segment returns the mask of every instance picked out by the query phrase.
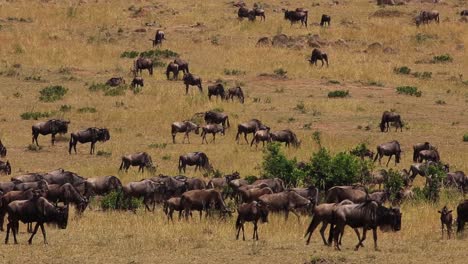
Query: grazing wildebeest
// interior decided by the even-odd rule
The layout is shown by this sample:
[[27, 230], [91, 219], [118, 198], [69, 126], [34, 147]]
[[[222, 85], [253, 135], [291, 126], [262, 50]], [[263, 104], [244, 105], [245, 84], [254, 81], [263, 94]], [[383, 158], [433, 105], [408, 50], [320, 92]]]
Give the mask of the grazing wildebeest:
[[304, 188], [292, 188], [289, 190], [293, 191], [297, 193], [303, 197], [310, 200], [311, 201], [313, 206], [317, 205], [319, 201], [319, 191], [316, 187], [311, 185], [311, 186]]
[[220, 134], [225, 135], [225, 129], [223, 125], [217, 124], [206, 124], [208, 125], [204, 125], [200, 128], [202, 129], [201, 135], [202, 139], [202, 145], [205, 141], [208, 145], [208, 141], [206, 140], [206, 136], [207, 134], [211, 134], [213, 135], [213, 139], [212, 141], [214, 144], [215, 140], [215, 135], [218, 133], [222, 133]]
[[386, 165], [387, 167], [393, 155], [395, 155], [395, 165], [400, 162], [400, 156], [402, 151], [400, 147], [400, 145], [398, 141], [395, 140], [390, 142], [381, 144], [377, 146], [377, 153], [375, 157], [374, 162], [378, 159], [379, 159], [379, 165], [381, 162], [381, 160], [383, 156], [389, 156], [389, 159]]
[[[139, 198], [143, 197], [143, 201], [146, 210], [150, 211], [154, 211], [155, 207], [155, 195], [162, 190], [164, 190], [165, 185], [148, 179], [144, 179], [137, 182], [131, 182], [127, 184], [122, 187], [124, 197], [123, 200], [128, 200], [132, 197]], [[152, 205], [152, 209], [150, 209], [150, 205]], [[135, 208], [130, 208], [133, 210]]]
[[387, 171], [383, 169], [380, 170], [375, 172], [372, 172], [370, 176], [371, 176], [370, 183], [374, 185], [378, 185], [378, 189], [381, 190], [381, 185], [384, 184], [385, 181], [387, 177]]
[[236, 179], [240, 179], [240, 175], [237, 171], [233, 173], [219, 178], [214, 178], [209, 181], [206, 188], [218, 190], [222, 194], [222, 198], [225, 199], [227, 198], [228, 194], [230, 194], [229, 190], [226, 188], [230, 188], [229, 183], [234, 180]]
[[57, 204], [58, 202], [62, 202], [66, 205], [71, 204], [75, 205], [79, 214], [85, 210], [88, 203], [88, 200], [80, 194], [72, 184], [68, 183], [63, 185], [53, 184], [49, 185], [46, 195], [47, 200], [53, 203]]
[[402, 133], [402, 131], [403, 123], [399, 114], [393, 112], [385, 111], [384, 111], [382, 115], [380, 126], [381, 132], [388, 132], [390, 127], [390, 123], [393, 122], [395, 125], [396, 123], [396, 132], [399, 127]]
[[460, 16], [468, 16], [468, 10], [463, 10], [462, 12], [461, 10]]
[[150, 39], [151, 42], [152, 40], [152, 46], [154, 47], [158, 45], [162, 45], [163, 40], [167, 40], [165, 38], [165, 33], [162, 31], [158, 29], [156, 32], [154, 39]]
[[358, 250], [366, 238], [367, 230], [373, 229], [374, 246], [375, 250], [378, 250], [377, 243], [377, 227], [386, 228], [391, 228], [392, 231], [399, 231], [401, 228], [401, 211], [397, 208], [387, 208], [372, 201], [368, 201], [358, 204], [352, 204], [338, 205], [333, 211], [335, 228], [333, 232], [335, 248], [340, 251], [338, 240], [339, 236], [343, 234], [345, 226], [348, 225], [354, 229], [363, 228], [363, 233], [354, 250]]
[[440, 18], [439, 13], [437, 10], [432, 10], [430, 11], [421, 11], [420, 16], [422, 19], [422, 23], [426, 23], [427, 24], [431, 21], [433, 20], [437, 22], [438, 23], [440, 22]]
[[256, 19], [256, 15], [254, 10], [246, 8], [246, 7], [243, 6], [239, 8], [238, 13], [238, 18], [240, 19], [247, 18], [251, 21], [254, 21]]
[[121, 77], [113, 77], [109, 79], [106, 83], [106, 85], [113, 87], [120, 86], [124, 84], [125, 84], [125, 80]]
[[468, 200], [464, 200], [463, 202], [459, 203], [459, 205], [457, 207], [457, 233], [463, 232], [465, 224], [468, 220]]
[[165, 201], [164, 202], [163, 209], [168, 219], [168, 222], [170, 219], [173, 223], [173, 213], [174, 211], [178, 211], [179, 212], [179, 216], [178, 218], [180, 221], [182, 213], [184, 209], [181, 204], [181, 198], [179, 197], [173, 197]]
[[208, 96], [210, 101], [212, 96], [216, 96], [216, 98], [221, 97], [221, 100], [223, 100], [226, 98], [224, 86], [220, 83], [218, 83], [212, 86], [208, 86]]
[[7, 154], [7, 150], [6, 148], [3, 144], [1, 140], [0, 141], [0, 157], [4, 158], [4, 156], [5, 158]]
[[179, 71], [179, 65], [173, 62], [170, 62], [167, 67], [166, 70], [166, 74], [167, 80], [170, 80], [170, 73], [174, 74], [173, 75], [173, 80], [177, 80], [178, 79]]
[[190, 211], [194, 210], [199, 211], [200, 217], [200, 221], [202, 216], [202, 211], [205, 211], [207, 216], [210, 214], [208, 209], [215, 209], [220, 210], [223, 215], [230, 212], [227, 208], [219, 192], [212, 189], [206, 190], [194, 190], [188, 191], [182, 194], [181, 199], [181, 205], [184, 209], [184, 213], [187, 220], [189, 215], [190, 215]]
[[69, 153], [70, 155], [72, 151], [72, 147], [74, 149], [75, 153], [77, 153], [76, 148], [77, 143], [86, 143], [91, 142], [90, 153], [91, 154], [95, 153], [95, 146], [96, 142], [100, 141], [103, 142], [108, 141], [110, 138], [110, 134], [107, 128], [100, 128], [92, 127], [87, 129], [78, 131], [74, 133], [71, 133], [70, 137], [69, 146]]
[[205, 122], [209, 124], [222, 124], [223, 127], [228, 128], [230, 127], [229, 118], [227, 114], [213, 111], [207, 111], [206, 113], [205, 111], [204, 118]]
[[184, 84], [186, 87], [186, 94], [188, 94], [189, 85], [190, 86], [197, 86], [200, 92], [203, 92], [202, 83], [202, 81], [200, 77], [192, 74], [190, 73], [186, 73], [185, 75], [184, 73], [183, 80]]
[[362, 187], [354, 186], [334, 186], [327, 191], [326, 202], [329, 203], [338, 203], [344, 200], [349, 200], [355, 203], [361, 203], [370, 200], [377, 202], [379, 204], [384, 204], [388, 196], [387, 192], [383, 191], [379, 191], [371, 193], [367, 193]]
[[308, 13], [308, 11], [303, 9], [301, 9], [299, 8], [294, 11], [285, 10], [284, 13], [284, 18], [285, 20], [289, 20], [291, 22], [291, 26], [295, 23], [299, 22], [300, 21], [301, 22], [301, 26], [304, 25], [307, 27]]
[[254, 201], [252, 202], [243, 204], [239, 206], [238, 210], [238, 216], [236, 222], [236, 229], [237, 233], [236, 236], [236, 240], [238, 240], [241, 228], [243, 235], [243, 239], [245, 242], [244, 222], [253, 222], [254, 227], [253, 238], [251, 239], [258, 240], [258, 228], [257, 224], [259, 219], [264, 223], [268, 222], [268, 216], [269, 212], [267, 206], [261, 202]]
[[178, 70], [183, 72], [185, 74], [189, 73], [189, 66], [188, 62], [182, 59], [178, 58], [174, 60], [174, 63], [178, 65]]
[[262, 195], [268, 194], [272, 194], [273, 192], [269, 187], [259, 188], [254, 188], [250, 189], [243, 187], [238, 188], [238, 192], [240, 196], [243, 203], [249, 203], [253, 201], [257, 201]]
[[285, 189], [284, 181], [278, 178], [272, 178], [274, 179], [268, 178], [270, 179], [260, 179], [255, 181], [252, 185], [260, 185], [265, 184], [269, 187], [276, 193], [283, 192]]
[[271, 212], [285, 212], [285, 220], [287, 220], [290, 212], [296, 215], [299, 222], [299, 216], [296, 211], [296, 209], [301, 208], [307, 207], [311, 204], [310, 200], [303, 197], [297, 193], [293, 191], [284, 191], [282, 192], [263, 195], [257, 199], [267, 205]]
[[165, 193], [162, 195], [164, 195], [166, 200], [170, 198], [171, 197], [178, 197], [188, 190], [188, 185], [187, 181], [184, 181], [176, 179], [175, 177], [167, 176], [160, 174], [159, 176], [153, 177], [149, 179], [157, 183], [164, 185], [164, 189]]
[[329, 15], [323, 14], [321, 18], [320, 26], [323, 26], [321, 27], [325, 26], [326, 23], [329, 27], [331, 22], [331, 17]]
[[123, 156], [121, 159], [121, 164], [119, 170], [125, 170], [125, 172], [128, 172], [129, 167], [132, 166], [137, 166], [139, 167], [138, 172], [144, 172], [144, 168], [146, 167], [151, 172], [155, 172], [156, 168], [153, 164], [151, 156], [148, 153], [144, 152], [140, 152], [134, 154]]
[[153, 75], [153, 70], [154, 64], [153, 60], [149, 59], [150, 58], [139, 57], [136, 61], [135, 59], [134, 66], [135, 72], [140, 74], [141, 75], [143, 70], [146, 69], [147, 69], [150, 75]]
[[36, 124], [32, 126], [32, 144], [36, 143], [37, 146], [39, 146], [37, 138], [38, 138], [39, 134], [44, 135], [46, 135], [51, 134], [52, 136], [52, 145], [54, 145], [55, 141], [55, 135], [58, 134], [64, 134], [68, 132], [68, 126], [70, 123], [70, 121], [68, 121], [57, 119], [53, 119], [45, 122], [36, 123]]
[[430, 150], [436, 148], [428, 142], [423, 142], [425, 143], [418, 143], [414, 145], [413, 146], [413, 162], [417, 162], [419, 152], [423, 150]]
[[452, 228], [453, 218], [452, 214], [452, 210], [448, 210], [447, 206], [445, 206], [440, 210], [438, 212], [441, 216], [440, 215], [441, 225], [442, 238], [443, 240], [444, 232], [444, 226], [446, 226], [448, 238], [450, 239], [451, 238]]
[[174, 177], [175, 179], [186, 183], [186, 187], [187, 191], [192, 190], [197, 190], [206, 189], [206, 184], [204, 180], [197, 178], [190, 178], [183, 175], [179, 175]]
[[131, 87], [134, 89], [141, 87], [144, 87], [144, 80], [143, 78], [139, 76], [135, 76], [132, 81], [131, 83]]
[[184, 121], [180, 122], [176, 122], [172, 123], [171, 128], [171, 132], [173, 140], [174, 145], [175, 143], [175, 138], [177, 133], [184, 133], [183, 143], [185, 142], [185, 138], [187, 138], [188, 142], [189, 143], [190, 143], [189, 138], [189, 133], [193, 131], [198, 135], [199, 133], [200, 127], [196, 124], [190, 121]]
[[246, 123], [242, 123], [238, 125], [238, 131], [236, 135], [236, 140], [238, 144], [239, 142], [240, 134], [244, 134], [244, 138], [248, 145], [249, 143], [246, 136], [249, 134], [255, 134], [256, 131], [261, 130], [269, 130], [269, 127], [263, 125], [261, 121], [257, 119], [252, 119]]
[[428, 161], [439, 162], [440, 162], [440, 156], [437, 149], [435, 148], [428, 150], [423, 150], [418, 153], [418, 162]]
[[257, 149], [259, 141], [262, 141], [263, 145], [264, 148], [265, 146], [265, 142], [269, 143], [269, 142], [273, 141], [271, 139], [271, 135], [269, 131], [270, 130], [260, 130], [256, 131], [252, 140], [250, 144], [251, 147], [255, 141], [256, 146], [256, 150]]
[[301, 142], [298, 140], [296, 134], [292, 131], [288, 129], [284, 130], [276, 131], [270, 133], [271, 137], [271, 141], [276, 142], [284, 142], [286, 146], [287, 147], [289, 147], [292, 143], [293, 147], [297, 148], [299, 147]]
[[255, 17], [259, 16], [260, 18], [261, 16], [260, 21], [264, 20], [262, 21], [265, 21], [266, 20], [265, 11], [264, 9], [256, 7], [253, 8], [255, 9], [253, 9]]
[[211, 166], [209, 162], [209, 160], [206, 154], [202, 152], [191, 152], [193, 153], [188, 153], [179, 157], [179, 161], [178, 168], [179, 172], [186, 172], [186, 166], [195, 166], [195, 171], [202, 168], [206, 171], [210, 171], [211, 170]]
[[229, 88], [228, 91], [228, 99], [232, 99], [230, 100], [233, 101], [234, 97], [237, 97], [242, 104], [244, 103], [244, 95], [243, 91], [241, 87], [237, 86], [238, 87]]
[[89, 178], [86, 180], [90, 185], [92, 189], [92, 193], [95, 195], [104, 195], [109, 193], [114, 190], [118, 191], [122, 188], [122, 184], [120, 180], [120, 179], [115, 176], [101, 176], [99, 177]]
[[321, 51], [321, 50], [314, 48], [316, 49], [313, 49], [310, 59], [308, 61], [311, 63], [309, 64], [313, 64], [317, 66], [317, 62], [319, 59], [322, 63], [322, 68], [324, 65], [324, 60], [326, 63], [328, 68], [329, 64], [328, 59], [328, 57], [327, 53]]
[[0, 174], [4, 174], [9, 175], [11, 174], [11, 166], [8, 160], [6, 162], [2, 161], [0, 161]]
[[11, 181], [16, 182], [34, 182], [39, 181], [43, 179], [44, 179], [42, 174], [36, 173], [31, 173], [27, 174], [13, 177], [12, 176]]
[[445, 182], [445, 186], [451, 187], [455, 187], [459, 189], [463, 192], [465, 192], [464, 191], [468, 185], [468, 178], [463, 171], [454, 171], [456, 172], [451, 172], [447, 173], [447, 176]]

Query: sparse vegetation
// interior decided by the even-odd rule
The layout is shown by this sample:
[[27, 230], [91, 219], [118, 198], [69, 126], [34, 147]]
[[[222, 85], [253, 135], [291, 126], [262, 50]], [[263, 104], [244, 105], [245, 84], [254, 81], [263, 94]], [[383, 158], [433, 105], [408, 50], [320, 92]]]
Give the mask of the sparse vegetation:
[[112, 153], [107, 151], [99, 150], [96, 154], [97, 156], [108, 157], [112, 156]]
[[344, 91], [346, 90], [334, 90], [336, 91], [331, 91], [328, 93], [328, 97], [331, 98], [344, 98], [349, 96], [349, 92], [348, 90]]
[[52, 115], [51, 114], [50, 112], [25, 112], [20, 115], [20, 117], [24, 120], [37, 120], [41, 118], [46, 118]]
[[401, 74], [408, 75], [411, 73], [411, 69], [410, 68], [406, 66], [401, 66], [403, 67], [398, 67], [394, 68], [394, 72], [397, 74]]
[[452, 62], [453, 60], [452, 56], [449, 54], [441, 54], [443, 55], [434, 56], [432, 60], [430, 61], [433, 63], [443, 63]]
[[246, 73], [247, 72], [237, 69], [224, 69], [224, 74], [227, 75], [236, 76], [241, 75], [245, 75]]
[[92, 107], [81, 107], [83, 108], [78, 108], [77, 111], [79, 113], [95, 113], [97, 112], [96, 108]]
[[396, 90], [398, 94], [403, 94], [412, 96], [421, 97], [422, 96], [422, 92], [416, 87], [412, 86], [399, 86], [401, 87], [397, 87]]
[[464, 142], [468, 142], [468, 134], [464, 134], [463, 136], [463, 140]]
[[59, 109], [60, 112], [70, 112], [72, 108], [72, 106], [68, 105], [61, 105]]
[[47, 102], [53, 102], [62, 99], [65, 95], [67, 93], [68, 89], [63, 87], [64, 86], [50, 86], [43, 88], [40, 92], [40, 97], [38, 98], [42, 101]]

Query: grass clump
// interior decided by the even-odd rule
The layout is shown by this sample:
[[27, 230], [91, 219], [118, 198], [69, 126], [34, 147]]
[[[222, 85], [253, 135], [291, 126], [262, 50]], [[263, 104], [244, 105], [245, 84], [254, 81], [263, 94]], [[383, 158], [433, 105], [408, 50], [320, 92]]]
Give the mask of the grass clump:
[[400, 94], [404, 94], [412, 96], [420, 97], [422, 96], [422, 92], [416, 87], [412, 86], [400, 86], [396, 88], [397, 93]]
[[428, 79], [432, 78], [432, 72], [414, 72], [413, 75], [414, 77], [422, 79]]
[[167, 147], [167, 143], [151, 143], [153, 144], [149, 144], [148, 147], [150, 148], [165, 149]]
[[287, 75], [287, 71], [282, 68], [277, 68], [279, 69], [275, 69], [273, 72], [276, 76], [281, 77], [286, 77]]
[[349, 92], [348, 90], [344, 91], [346, 90], [337, 90], [333, 91], [330, 91], [328, 94], [328, 98], [344, 98], [349, 96]]
[[97, 156], [108, 157], [112, 156], [112, 153], [110, 152], [99, 150], [96, 154]]
[[125, 91], [126, 91], [128, 87], [125, 85], [123, 85], [114, 87], [101, 83], [94, 84], [94, 82], [90, 87], [89, 85], [89, 90], [93, 92], [99, 91], [103, 91], [105, 96], [120, 96], [125, 95]]
[[468, 134], [464, 134], [463, 136], [463, 140], [464, 142], [468, 142]]
[[25, 112], [20, 115], [20, 117], [24, 120], [38, 120], [40, 118], [46, 118], [50, 116], [52, 114], [49, 112]]
[[53, 102], [62, 99], [66, 93], [67, 93], [68, 89], [63, 87], [64, 86], [49, 86], [44, 88], [40, 91], [40, 95], [39, 99], [42, 101], [47, 102]]
[[70, 112], [72, 108], [72, 106], [68, 105], [61, 105], [59, 109], [60, 112]]
[[443, 55], [434, 56], [432, 60], [431, 59], [431, 63], [442, 63], [453, 62], [453, 59], [451, 55], [449, 54], [441, 54]]
[[43, 148], [40, 146], [35, 145], [37, 144], [29, 144], [27, 147], [28, 150], [31, 151], [36, 152], [41, 150]]
[[244, 71], [237, 69], [224, 69], [224, 74], [227, 75], [235, 76], [240, 75], [245, 75], [246, 73], [246, 71]]
[[409, 75], [411, 73], [411, 69], [410, 68], [406, 66], [401, 66], [403, 67], [396, 67], [394, 68], [394, 72], [397, 74]]
[[97, 112], [96, 108], [92, 107], [85, 107], [77, 109], [77, 112], [80, 113], [95, 113]]

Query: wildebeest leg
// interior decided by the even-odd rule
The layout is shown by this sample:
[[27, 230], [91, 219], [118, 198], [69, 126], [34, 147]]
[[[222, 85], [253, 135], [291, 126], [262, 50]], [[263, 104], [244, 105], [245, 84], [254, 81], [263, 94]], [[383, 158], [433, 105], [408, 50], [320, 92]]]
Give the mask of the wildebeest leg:
[[[321, 226], [320, 232], [324, 245], [331, 246], [331, 241], [327, 241], [325, 238], [324, 233], [325, 235], [325, 231], [328, 225], [328, 222], [327, 221], [323, 221], [322, 224], [322, 228]], [[330, 229], [332, 226], [334, 225], [330, 225]]]
[[238, 224], [236, 228], [237, 228], [236, 232], [237, 230], [236, 235], [236, 240], [238, 240], [241, 228], [242, 224]]
[[[318, 220], [318, 217], [313, 217], [313, 218], [306, 232], [305, 236], [309, 235], [306, 241], [306, 245], [308, 245], [310, 242], [311, 237], [315, 229], [318, 225], [321, 222], [316, 220]], [[322, 227], [321, 231], [322, 233], [323, 225]], [[325, 243], [325, 238], [324, 241]]]
[[40, 224], [38, 223], [36, 223], [34, 230], [32, 233], [32, 234], [29, 240], [28, 241], [29, 244], [32, 244], [32, 240], [35, 235], [37, 232]]
[[337, 250], [341, 250], [338, 242], [338, 239], [340, 235], [344, 230], [345, 225], [340, 226], [336, 225], [338, 226], [335, 226], [335, 232], [334, 230], [333, 234], [335, 249]]
[[296, 215], [296, 216], [298, 220], [299, 223], [300, 221], [300, 217], [298, 213], [296, 212], [294, 208], [290, 209], [291, 212], [295, 215]]
[[176, 134], [174, 133], [172, 133], [173, 143], [174, 145], [175, 143], [175, 138]]
[[441, 229], [442, 237], [443, 240], [444, 234], [444, 224], [442, 221], [441, 225]]
[[188, 93], [189, 85], [187, 83], [186, 86], [186, 96]]
[[375, 250], [378, 251], [377, 240], [377, 228], [373, 228], [373, 232], [374, 246]]
[[5, 211], [4, 213], [4, 211], [0, 209], [0, 231], [4, 231], [3, 224], [4, 224], [4, 220], [6, 213]]
[[388, 165], [392, 157], [392, 155], [390, 155], [388, 161], [386, 165], [387, 168], [388, 166]]
[[216, 133], [211, 133], [213, 134], [213, 138], [212, 142], [215, 143], [215, 137]]
[[259, 240], [258, 235], [258, 228], [257, 221], [254, 221], [254, 230], [253, 239], [258, 240]]
[[[203, 131], [201, 137], [202, 135], [202, 143], [203, 145], [205, 140], [206, 142], [206, 135], [205, 131]], [[207, 143], [208, 145], [208, 142]]]
[[365, 228], [363, 228], [363, 233], [362, 237], [359, 241], [355, 248], [355, 251], [357, 251], [362, 244], [366, 238], [367, 229]]
[[95, 143], [93, 142], [91, 142], [90, 153], [91, 154], [93, 154], [94, 151], [94, 147]]
[[248, 144], [247, 136], [247, 132], [244, 132], [244, 138], [247, 144]]
[[358, 240], [359, 241], [360, 241], [360, 246], [363, 247], [364, 247], [364, 246], [360, 240], [361, 238], [360, 239], [360, 234], [358, 229], [356, 228], [354, 228], [354, 230], [357, 236]]
[[52, 133], [51, 140], [52, 145], [54, 145], [55, 141], [55, 133]]
[[11, 226], [9, 222], [7, 225], [7, 228], [5, 240], [5, 244], [8, 244], [9, 236], [11, 228]]
[[322, 58], [321, 60], [321, 64], [322, 63], [321, 67], [325, 66], [324, 65], [324, 62]]
[[44, 240], [44, 244], [48, 244], [46, 237], [46, 234], [45, 229], [43, 225], [43, 223], [40, 223], [41, 230], [43, 235]]

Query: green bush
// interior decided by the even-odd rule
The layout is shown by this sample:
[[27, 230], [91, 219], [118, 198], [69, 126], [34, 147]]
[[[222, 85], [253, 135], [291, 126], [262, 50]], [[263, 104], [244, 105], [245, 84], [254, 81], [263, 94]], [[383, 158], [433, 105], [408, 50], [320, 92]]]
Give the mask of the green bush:
[[412, 96], [420, 97], [422, 96], [422, 92], [416, 87], [412, 86], [399, 86], [401, 87], [397, 87], [396, 90], [398, 94], [404, 94]]
[[432, 165], [428, 167], [426, 179], [426, 184], [423, 189], [423, 193], [424, 193], [426, 199], [432, 202], [436, 202], [439, 200], [440, 194], [440, 188], [441, 190], [443, 180], [446, 178], [446, 174], [444, 170], [443, 169], [441, 164], [436, 164], [438, 165]]
[[432, 72], [416, 72], [412, 74], [414, 75], [412, 76], [415, 76], [417, 78], [424, 79], [428, 79], [432, 78]]
[[125, 51], [121, 53], [120, 57], [123, 58], [134, 58], [138, 57], [139, 53], [138, 51]]
[[386, 177], [384, 179], [384, 188], [390, 195], [389, 200], [391, 201], [395, 201], [399, 199], [400, 199], [400, 192], [402, 189], [404, 185], [404, 181], [400, 174], [392, 169], [391, 169], [385, 173]]
[[42, 101], [47, 102], [53, 102], [62, 99], [66, 93], [67, 93], [68, 89], [61, 86], [49, 86], [44, 88], [40, 91], [40, 95], [39, 99]]
[[331, 91], [328, 93], [328, 97], [331, 98], [341, 98], [348, 97], [349, 95], [349, 91], [341, 90], [334, 90], [336, 91]]
[[92, 83], [94, 84], [90, 85], [88, 89], [93, 92], [99, 91], [103, 91], [105, 96], [120, 96], [125, 95], [125, 93], [128, 88], [128, 86], [126, 85], [122, 85], [114, 87], [101, 83]]
[[[118, 209], [135, 210], [142, 207], [143, 203], [141, 199], [134, 198], [128, 199], [130, 200], [124, 199], [123, 200], [123, 195], [122, 191], [113, 191], [108, 194], [102, 198], [101, 203], [101, 208], [104, 210], [114, 210]], [[116, 203], [118, 202], [119, 204]]]
[[463, 136], [463, 140], [464, 142], [468, 142], [468, 134], [464, 134]]
[[112, 156], [112, 153], [110, 152], [99, 150], [96, 154], [97, 156], [108, 157]]
[[406, 66], [401, 66], [403, 67], [396, 67], [394, 68], [394, 72], [397, 74], [402, 74], [407, 75], [411, 73], [411, 69], [410, 68]]
[[443, 55], [434, 56], [432, 60], [430, 61], [433, 63], [442, 63], [451, 62], [453, 61], [453, 57], [452, 59], [451, 55], [447, 54], [441, 54]]
[[249, 184], [253, 184], [254, 182], [258, 180], [258, 177], [253, 175], [249, 175], [249, 176], [244, 177], [244, 181], [245, 179]]
[[284, 181], [287, 186], [297, 186], [303, 183], [304, 179], [306, 175], [304, 171], [299, 170], [296, 166], [297, 161], [295, 159], [291, 160], [287, 159], [281, 150], [280, 145], [281, 144], [275, 143], [271, 144], [268, 144], [267, 148], [264, 150], [264, 154], [262, 166], [262, 176], [266, 178], [279, 178]]
[[274, 70], [274, 74], [280, 77], [286, 77], [287, 73], [287, 71], [282, 68], [279, 68]]
[[23, 113], [19, 116], [24, 120], [38, 120], [40, 118], [45, 118], [49, 117], [52, 113], [46, 112], [27, 112]]

